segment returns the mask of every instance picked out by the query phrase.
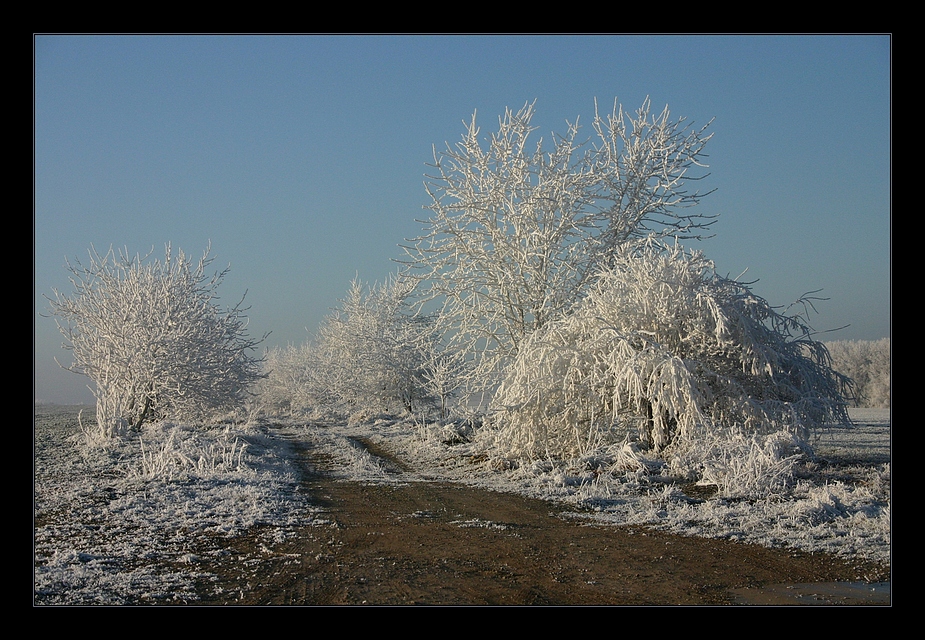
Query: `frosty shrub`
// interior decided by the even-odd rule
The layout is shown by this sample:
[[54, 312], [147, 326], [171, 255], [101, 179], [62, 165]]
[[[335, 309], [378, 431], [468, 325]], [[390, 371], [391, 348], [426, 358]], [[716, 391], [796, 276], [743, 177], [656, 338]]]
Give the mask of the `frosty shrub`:
[[264, 378], [257, 387], [259, 409], [273, 415], [285, 414], [289, 416], [311, 414], [330, 404], [330, 393], [326, 390], [321, 368], [322, 364], [314, 344], [307, 343], [299, 346], [290, 345], [285, 348], [274, 348], [267, 353], [263, 363]]
[[748, 433], [737, 427], [715, 431], [701, 430], [698, 438], [679, 442], [672, 452], [668, 471], [677, 477], [696, 479], [703, 485], [715, 485], [718, 497], [763, 498], [784, 493], [793, 483], [793, 467], [803, 458], [805, 444], [791, 432], [779, 431], [770, 434]]
[[360, 409], [384, 412], [402, 411], [413, 412], [432, 402], [424, 369], [432, 346], [428, 343], [434, 334], [431, 319], [413, 312], [409, 300], [415, 285], [415, 281], [396, 275], [385, 282], [368, 287], [357, 280], [353, 281], [347, 296], [319, 328], [315, 349], [320, 378], [318, 384], [328, 391], [333, 408], [342, 415], [351, 415]]
[[228, 269], [210, 275], [206, 272], [212, 261], [208, 249], [197, 262], [179, 250], [175, 255], [167, 244], [164, 262], [111, 251], [102, 256], [91, 249], [88, 264], [68, 264], [74, 290], [69, 296], [56, 292], [50, 308], [66, 341], [64, 347], [73, 353], [73, 363], [67, 368], [91, 378], [97, 403], [97, 437], [104, 439], [129, 427], [138, 429], [145, 421], [177, 416], [187, 419], [212, 411], [229, 408], [240, 402], [259, 375], [259, 361], [250, 354], [260, 341], [251, 340], [246, 333], [247, 322], [240, 304], [225, 310], [218, 308], [216, 292]]
[[713, 221], [691, 211], [705, 194], [688, 190], [688, 182], [705, 176], [688, 173], [701, 165], [707, 128], [689, 129], [683, 118], [671, 119], [667, 108], [655, 115], [647, 98], [633, 119], [615, 102], [613, 112], [602, 116], [595, 111], [592, 140], [580, 141], [578, 120], [544, 148], [542, 139], [532, 143], [534, 104], [500, 117], [498, 131], [482, 142], [474, 114], [460, 142], [434, 154], [433, 174], [426, 181], [432, 215], [421, 234], [406, 247], [407, 260], [426, 283], [425, 298], [439, 300], [445, 305], [438, 317], [455, 350], [469, 354], [468, 386], [476, 390], [493, 389], [505, 367], [529, 335], [560, 316], [584, 295], [592, 275], [609, 262], [623, 241], [652, 234], [693, 239]]
[[509, 455], [564, 457], [583, 455], [597, 448], [627, 439], [636, 440], [656, 453], [664, 450], [669, 444], [736, 427], [746, 434], [786, 431], [804, 440], [809, 430], [825, 422], [848, 420], [843, 395], [846, 380], [831, 369], [824, 345], [811, 339], [811, 329], [800, 316], [773, 308], [746, 285], [715, 274], [712, 262], [696, 251], [686, 252], [681, 246], [648, 239], [622, 245], [613, 256], [612, 264], [600, 271], [588, 293], [571, 312], [527, 337], [494, 400], [492, 420], [498, 429], [497, 444]]
[[890, 337], [874, 341], [851, 340], [827, 342], [826, 346], [830, 352], [834, 369], [852, 379], [855, 383], [856, 393], [851, 406], [877, 408], [889, 408], [891, 400], [891, 360]]

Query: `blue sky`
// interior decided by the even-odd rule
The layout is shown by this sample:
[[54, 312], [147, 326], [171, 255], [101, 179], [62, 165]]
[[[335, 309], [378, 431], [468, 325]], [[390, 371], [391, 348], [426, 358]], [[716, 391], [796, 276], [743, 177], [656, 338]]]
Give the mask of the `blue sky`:
[[251, 335], [272, 331], [266, 346], [303, 343], [355, 278], [380, 281], [396, 268], [400, 242], [419, 233], [427, 199], [422, 180], [434, 145], [456, 142], [475, 109], [485, 134], [492, 132], [503, 109], [536, 100], [536, 136], [564, 131], [566, 119], [590, 123], [595, 99], [608, 108], [616, 97], [631, 112], [646, 98], [698, 127], [714, 118], [708, 152], [711, 176], [698, 186], [717, 189], [700, 206], [703, 213], [718, 214], [714, 238], [690, 245], [704, 250], [724, 275], [746, 272], [758, 295], [783, 306], [810, 290], [823, 289], [812, 324], [819, 331], [850, 325], [819, 339], [875, 339], [890, 336], [891, 166], [891, 39], [885, 36], [568, 36], [164, 36], [38, 36], [34, 38], [34, 178], [35, 398], [47, 402], [92, 401], [85, 378], [59, 369], [54, 356], [69, 362], [53, 320], [42, 316], [53, 288], [70, 291], [64, 260], [85, 257], [91, 245], [103, 251], [113, 246], [162, 257], [165, 243], [198, 255], [211, 243], [216, 267], [230, 265], [220, 301], [232, 305], [247, 291]]

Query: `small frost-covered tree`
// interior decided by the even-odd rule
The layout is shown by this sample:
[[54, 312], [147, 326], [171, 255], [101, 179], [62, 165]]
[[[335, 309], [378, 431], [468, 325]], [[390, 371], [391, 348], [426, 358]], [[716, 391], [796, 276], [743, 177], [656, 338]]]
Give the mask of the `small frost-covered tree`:
[[421, 235], [405, 248], [408, 261], [425, 282], [424, 297], [444, 302], [439, 318], [453, 347], [469, 355], [469, 385], [476, 390], [490, 389], [528, 336], [568, 310], [584, 294], [594, 272], [609, 265], [620, 246], [629, 239], [649, 235], [697, 238], [713, 220], [690, 209], [706, 194], [688, 190], [688, 184], [705, 176], [692, 170], [701, 169], [707, 128], [691, 129], [683, 119], [670, 119], [668, 108], [655, 115], [647, 98], [633, 118], [616, 103], [612, 112], [602, 117], [595, 108], [591, 141], [580, 141], [578, 122], [568, 124], [565, 135], [553, 135], [551, 146], [544, 148], [542, 140], [532, 143], [534, 104], [528, 104], [515, 113], [509, 109], [499, 121], [498, 131], [482, 142], [474, 114], [460, 142], [434, 154], [433, 174], [425, 180], [432, 214]]
[[438, 338], [434, 332], [430, 331], [421, 335], [420, 347], [423, 358], [423, 366], [421, 371], [425, 392], [434, 400], [440, 421], [449, 418], [451, 409], [450, 403], [456, 396], [461, 383], [461, 374], [465, 366], [460, 352], [450, 351]]
[[753, 293], [748, 285], [715, 274], [713, 264], [700, 253], [650, 239], [621, 246], [610, 265], [599, 272], [587, 296], [570, 312], [527, 338], [494, 399], [493, 421], [499, 430], [498, 443], [506, 454], [534, 456], [575, 456], [627, 438], [636, 440], [657, 453], [673, 442], [696, 439], [706, 432], [735, 429], [747, 434], [787, 431], [804, 441], [808, 431], [826, 422], [847, 420], [844, 398], [847, 379], [832, 370], [825, 346], [811, 338], [812, 331], [801, 315], [778, 310]]
[[416, 287], [413, 280], [397, 275], [382, 283], [368, 287], [358, 280], [353, 281], [347, 295], [319, 328], [316, 346], [316, 353], [323, 371], [324, 385], [329, 389], [339, 412], [348, 414], [371, 407], [386, 412], [398, 410], [413, 412], [431, 400], [424, 374], [429, 345], [427, 340], [434, 334], [431, 318], [412, 312], [409, 298]]
[[92, 248], [86, 266], [78, 261], [68, 265], [74, 290], [69, 296], [55, 291], [49, 305], [74, 360], [67, 368], [90, 377], [97, 402], [98, 436], [108, 437], [127, 427], [138, 428], [146, 421], [178, 415], [188, 417], [233, 406], [244, 398], [250, 386], [260, 377], [259, 359], [251, 354], [261, 341], [248, 338], [242, 302], [224, 311], [216, 304], [217, 290], [229, 269], [209, 274], [208, 269], [212, 261], [208, 248], [199, 260], [192, 260], [180, 250], [175, 255], [168, 243], [164, 262], [112, 250], [101, 256]]

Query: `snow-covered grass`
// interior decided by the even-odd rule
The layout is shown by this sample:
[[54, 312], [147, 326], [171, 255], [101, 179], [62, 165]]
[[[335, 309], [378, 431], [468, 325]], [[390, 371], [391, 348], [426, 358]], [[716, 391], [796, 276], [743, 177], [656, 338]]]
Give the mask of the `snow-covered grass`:
[[[304, 494], [299, 493], [290, 439], [301, 438], [339, 462], [339, 477], [374, 483], [402, 483], [439, 479], [558, 501], [571, 517], [617, 525], [648, 526], [687, 535], [720, 537], [890, 563], [891, 467], [889, 410], [851, 410], [855, 425], [828, 429], [814, 443], [816, 459], [804, 457], [787, 461], [789, 479], [767, 498], [714, 493], [646, 468], [645, 458], [630, 451], [609, 458], [592, 456], [567, 463], [545, 460], [523, 464], [490, 456], [471, 438], [471, 430], [417, 420], [378, 416], [367, 422], [323, 426], [290, 420], [280, 429], [257, 422], [219, 422], [206, 428], [164, 423], [150, 425], [135, 439], [116, 440], [107, 448], [86, 448], [75, 408], [37, 407], [35, 411], [34, 450], [34, 600], [40, 604], [109, 604], [195, 601], [195, 583], [208, 584], [212, 577], [202, 567], [204, 557], [225, 554], [222, 540], [260, 524], [268, 544], [288, 536], [296, 525], [325, 523], [323, 516], [306, 505]], [[399, 474], [357, 444], [359, 439], [370, 441], [407, 461], [416, 471]]]
[[136, 439], [114, 439], [107, 448], [87, 447], [74, 410], [57, 407], [36, 407], [34, 438], [34, 558], [35, 602], [43, 604], [111, 604], [195, 601], [194, 582], [212, 579], [197, 567], [203, 554], [223, 554], [221, 540], [262, 523], [270, 540], [286, 536], [293, 526], [311, 521], [312, 513], [303, 503], [304, 497], [296, 492], [297, 473], [292, 464], [288, 440], [269, 436], [267, 429], [251, 424], [219, 423], [207, 429], [164, 423], [149, 424]]

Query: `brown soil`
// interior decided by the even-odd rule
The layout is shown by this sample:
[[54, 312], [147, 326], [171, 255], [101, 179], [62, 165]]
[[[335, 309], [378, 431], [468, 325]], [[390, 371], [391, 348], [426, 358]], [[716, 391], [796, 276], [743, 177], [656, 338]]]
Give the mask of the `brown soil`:
[[[227, 554], [200, 569], [217, 574], [219, 580], [201, 584], [201, 604], [270, 605], [714, 605], [735, 603], [733, 591], [783, 584], [890, 580], [888, 568], [865, 562], [850, 562], [823, 555], [760, 547], [726, 540], [681, 537], [636, 527], [591, 526], [567, 515], [553, 503], [449, 483], [415, 482], [387, 487], [332, 480], [323, 471], [325, 461], [306, 448], [301, 453], [306, 469], [303, 485], [315, 506], [323, 507], [328, 524], [304, 527], [286, 542], [268, 545], [259, 530], [226, 543]], [[839, 600], [841, 604], [871, 604], [850, 597]]]

